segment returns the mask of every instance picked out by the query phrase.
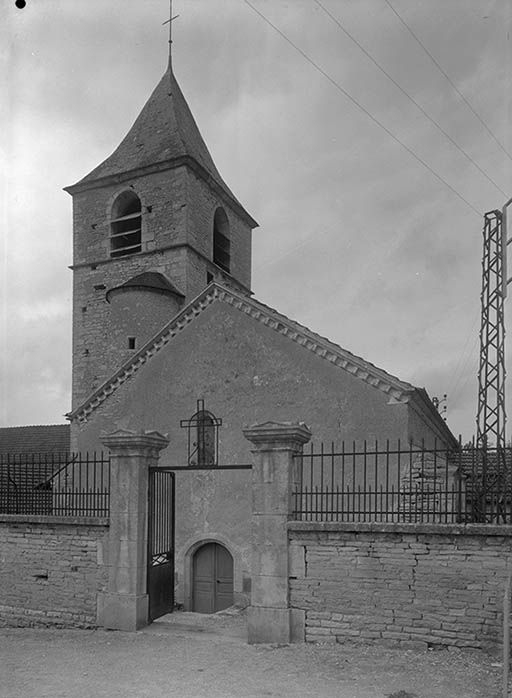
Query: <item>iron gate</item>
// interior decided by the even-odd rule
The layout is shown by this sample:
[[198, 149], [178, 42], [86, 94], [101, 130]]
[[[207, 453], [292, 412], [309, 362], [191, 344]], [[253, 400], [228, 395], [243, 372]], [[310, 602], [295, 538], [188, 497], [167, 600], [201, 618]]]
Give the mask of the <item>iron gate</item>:
[[149, 473], [148, 541], [148, 556], [147, 587], [149, 598], [149, 622], [167, 613], [172, 612], [174, 603], [174, 568], [175, 494], [175, 477], [174, 472], [160, 468], [150, 468]]

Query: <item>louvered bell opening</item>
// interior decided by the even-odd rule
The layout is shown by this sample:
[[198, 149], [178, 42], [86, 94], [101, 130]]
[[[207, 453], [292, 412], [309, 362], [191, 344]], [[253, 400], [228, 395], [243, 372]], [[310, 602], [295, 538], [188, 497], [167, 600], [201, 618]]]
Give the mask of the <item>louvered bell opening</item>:
[[137, 195], [132, 192], [124, 192], [119, 196], [114, 205], [112, 211], [112, 217], [110, 222], [111, 230], [110, 240], [111, 244], [111, 257], [118, 257], [136, 253], [141, 251], [141, 202]]
[[214, 216], [213, 233], [213, 262], [230, 274], [230, 250], [229, 227], [229, 222], [225, 211], [219, 207], [216, 211]]
[[230, 240], [217, 230], [214, 235], [214, 263], [221, 267], [225, 271], [229, 273], [230, 271]]
[[111, 221], [111, 256], [116, 257], [134, 253], [141, 251], [141, 212], [124, 216]]

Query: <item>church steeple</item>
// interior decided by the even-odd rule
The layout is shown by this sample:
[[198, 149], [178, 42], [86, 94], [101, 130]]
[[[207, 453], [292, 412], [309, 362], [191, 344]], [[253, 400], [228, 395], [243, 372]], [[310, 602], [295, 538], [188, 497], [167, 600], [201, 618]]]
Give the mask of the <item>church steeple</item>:
[[[244, 293], [250, 293], [251, 275], [251, 230], [258, 225], [238, 201], [220, 175], [196, 124], [173, 72], [170, 43], [169, 66], [127, 134], [111, 155], [78, 182], [65, 189], [73, 196], [74, 230], [73, 405], [80, 402], [129, 356], [129, 352], [155, 333], [158, 323], [197, 296], [212, 279], [231, 286]], [[169, 284], [178, 292], [173, 296], [155, 292], [153, 286], [142, 287], [129, 281], [147, 273], [161, 275], [163, 285]], [[106, 302], [108, 290], [123, 288], [113, 304]]]

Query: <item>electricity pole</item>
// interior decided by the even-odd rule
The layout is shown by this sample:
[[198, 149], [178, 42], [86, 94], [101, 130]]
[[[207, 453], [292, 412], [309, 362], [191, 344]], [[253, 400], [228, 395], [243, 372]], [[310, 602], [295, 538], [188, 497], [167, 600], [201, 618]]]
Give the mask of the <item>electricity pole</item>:
[[507, 287], [512, 278], [507, 278], [507, 248], [512, 239], [507, 239], [507, 208], [512, 202], [511, 198], [501, 210], [490, 211], [484, 215], [482, 274], [480, 348], [477, 423], [477, 446], [482, 447], [493, 445], [500, 447], [505, 446], [506, 413], [505, 408], [505, 338], [504, 303], [507, 293]]

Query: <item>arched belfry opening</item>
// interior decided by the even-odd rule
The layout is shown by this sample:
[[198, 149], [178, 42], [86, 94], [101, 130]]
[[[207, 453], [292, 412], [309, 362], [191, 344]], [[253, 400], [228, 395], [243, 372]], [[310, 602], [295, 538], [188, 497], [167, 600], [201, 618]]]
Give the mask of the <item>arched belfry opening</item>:
[[226, 214], [223, 208], [219, 207], [215, 212], [213, 226], [213, 262], [229, 274], [231, 265], [230, 252], [230, 237], [229, 222]]
[[115, 200], [111, 210], [110, 229], [110, 257], [118, 257], [136, 253], [141, 251], [141, 202], [138, 196], [132, 190], [128, 190], [121, 193]]

